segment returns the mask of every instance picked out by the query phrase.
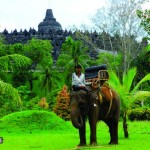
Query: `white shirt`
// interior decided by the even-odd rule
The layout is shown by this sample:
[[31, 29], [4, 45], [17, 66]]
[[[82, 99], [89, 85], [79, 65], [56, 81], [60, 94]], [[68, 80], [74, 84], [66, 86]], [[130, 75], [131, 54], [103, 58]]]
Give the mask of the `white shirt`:
[[76, 73], [73, 73], [72, 76], [72, 85], [74, 85], [85, 86], [86, 82], [85, 80], [85, 76], [82, 72], [80, 76], [77, 76]]

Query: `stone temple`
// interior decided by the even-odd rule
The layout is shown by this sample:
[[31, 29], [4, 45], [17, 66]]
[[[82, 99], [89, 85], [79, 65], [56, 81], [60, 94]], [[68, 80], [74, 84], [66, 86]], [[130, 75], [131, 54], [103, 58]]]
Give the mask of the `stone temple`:
[[[70, 36], [75, 37], [76, 33], [76, 30], [73, 34], [72, 31], [62, 30], [62, 27], [60, 23], [54, 18], [53, 14], [52, 9], [48, 9], [47, 8], [45, 17], [42, 22], [40, 22], [38, 26], [38, 30], [37, 32], [34, 28], [30, 28], [28, 32], [26, 29], [22, 30], [22, 29], [18, 32], [16, 29], [10, 33], [9, 34], [6, 28], [1, 34], [4, 36], [6, 43], [6, 44], [25, 43], [33, 38], [35, 38], [45, 40], [51, 40], [53, 48], [52, 54], [54, 61], [56, 61], [61, 51], [61, 47], [67, 36], [72, 35]], [[114, 38], [115, 37], [110, 37], [111, 36], [104, 32], [100, 34], [95, 31], [90, 33], [86, 31], [83, 33], [82, 31], [82, 34], [86, 34], [91, 40], [99, 49], [106, 50], [111, 50], [112, 48], [112, 44], [114, 49], [117, 50], [119, 49], [118, 45]], [[94, 58], [96, 58], [98, 53], [93, 50], [92, 49], [89, 44], [90, 51], [89, 55]], [[110, 38], [112, 43], [110, 45]], [[105, 36], [105, 40], [104, 42], [104, 38]], [[145, 41], [144, 44], [145, 46]]]
[[25, 43], [29, 40], [33, 38], [41, 39], [46, 40], [51, 40], [53, 47], [53, 53], [52, 53], [54, 60], [56, 60], [60, 52], [61, 46], [62, 44], [65, 40], [67, 36], [71, 34], [71, 32], [66, 31], [68, 30], [63, 31], [60, 23], [56, 21], [56, 20], [53, 15], [52, 9], [47, 9], [45, 17], [42, 22], [40, 22], [38, 26], [38, 30], [37, 32], [34, 28], [30, 28], [28, 32], [25, 28], [25, 30], [20, 30], [19, 33], [16, 29], [10, 33], [9, 34], [6, 28], [2, 33], [3, 37], [4, 36], [6, 43], [7, 44], [24, 43]]

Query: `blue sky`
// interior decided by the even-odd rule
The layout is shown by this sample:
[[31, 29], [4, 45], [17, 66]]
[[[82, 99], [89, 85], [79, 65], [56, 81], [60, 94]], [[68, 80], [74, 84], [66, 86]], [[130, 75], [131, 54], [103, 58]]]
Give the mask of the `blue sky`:
[[15, 30], [13, 29], [17, 29], [19, 32], [21, 28], [22, 30], [26, 29], [29, 30], [30, 27], [36, 29], [37, 31], [38, 27], [38, 24], [44, 19], [45, 15], [47, 9], [51, 9], [53, 10], [53, 14], [57, 21], [61, 24], [63, 29], [67, 29], [69, 27], [74, 25], [78, 27], [82, 24], [90, 24], [90, 19], [95, 13], [97, 9], [101, 8], [105, 4], [105, 0], [0, 0], [0, 32], [1, 32], [6, 28], [9, 32]]

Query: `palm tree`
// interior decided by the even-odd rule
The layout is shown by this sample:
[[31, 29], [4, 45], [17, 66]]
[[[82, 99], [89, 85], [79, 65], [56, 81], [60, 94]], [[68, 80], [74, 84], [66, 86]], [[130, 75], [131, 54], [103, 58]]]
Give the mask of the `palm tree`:
[[62, 47], [61, 53], [58, 58], [57, 62], [57, 66], [61, 68], [60, 69], [63, 73], [64, 71], [64, 75], [67, 80], [67, 81], [64, 82], [68, 85], [70, 84], [71, 77], [71, 73], [74, 71], [74, 67], [76, 64], [80, 64], [84, 68], [89, 66], [90, 61], [91, 61], [89, 56], [87, 52], [88, 48], [85, 46], [84, 46], [82, 42], [78, 40], [78, 41], [73, 40], [72, 37], [69, 36], [63, 44]]
[[129, 109], [136, 100], [143, 100], [150, 96], [150, 92], [148, 91], [142, 91], [140, 90], [140, 86], [142, 83], [147, 81], [150, 80], [150, 73], [145, 76], [141, 81], [136, 84], [136, 86], [133, 86], [133, 81], [137, 72], [136, 68], [131, 68], [133, 69], [129, 69], [127, 73], [123, 75], [122, 81], [121, 82], [119, 78], [114, 71], [109, 71], [110, 78], [109, 81], [110, 86], [116, 90], [120, 96], [121, 102], [121, 107], [123, 114], [123, 124], [124, 134], [125, 138], [128, 138], [129, 134], [128, 135], [127, 120], [127, 114]]
[[85, 47], [81, 41], [75, 41], [69, 36], [63, 44], [62, 47], [61, 53], [58, 58], [57, 63], [58, 66], [65, 67], [65, 69], [67, 65], [67, 68], [70, 68], [78, 63], [85, 67], [89, 66], [88, 65], [89, 60], [90, 62], [90, 58], [87, 52], [87, 47]]
[[48, 92], [49, 93], [56, 89], [59, 90], [61, 89], [64, 84], [64, 76], [63, 78], [62, 73], [58, 72], [55, 68], [50, 67], [46, 67], [44, 71], [39, 77], [40, 82], [40, 86], [43, 91], [44, 89], [44, 97], [47, 97], [48, 96]]
[[1, 96], [6, 96], [13, 100], [18, 104], [21, 104], [21, 100], [18, 92], [15, 88], [12, 87], [12, 85], [7, 83], [2, 80], [4, 80], [3, 76], [7, 74], [6, 73], [13, 71], [16, 67], [19, 67], [31, 64], [31, 59], [28, 58], [24, 56], [17, 54], [13, 54], [11, 55], [1, 56], [0, 59], [0, 92]]

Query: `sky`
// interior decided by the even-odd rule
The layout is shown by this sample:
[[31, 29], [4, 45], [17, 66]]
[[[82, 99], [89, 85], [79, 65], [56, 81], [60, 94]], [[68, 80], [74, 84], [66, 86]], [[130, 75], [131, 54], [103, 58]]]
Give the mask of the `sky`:
[[29, 27], [36, 29], [34, 30], [38, 30], [38, 24], [44, 20], [46, 12], [47, 9], [52, 9], [54, 18], [56, 18], [56, 21], [60, 23], [61, 24], [63, 29], [66, 29], [74, 25], [78, 27], [82, 24], [90, 24], [91, 20], [91, 17], [96, 13], [97, 9], [98, 9], [105, 5], [105, 0], [0, 0], [0, 32], [4, 31], [5, 28], [10, 32], [15, 30], [20, 31], [20, 29], [24, 30], [25, 29], [29, 30], [31, 28]]

